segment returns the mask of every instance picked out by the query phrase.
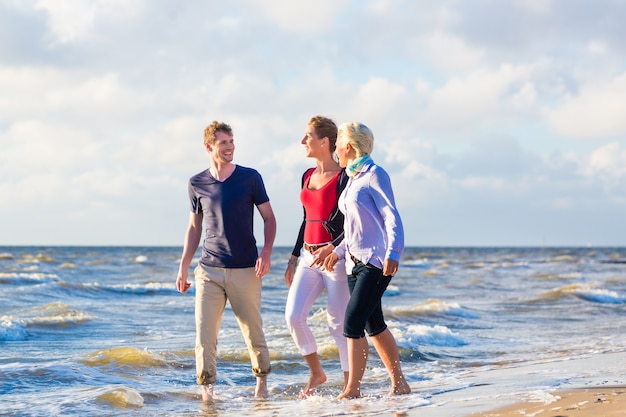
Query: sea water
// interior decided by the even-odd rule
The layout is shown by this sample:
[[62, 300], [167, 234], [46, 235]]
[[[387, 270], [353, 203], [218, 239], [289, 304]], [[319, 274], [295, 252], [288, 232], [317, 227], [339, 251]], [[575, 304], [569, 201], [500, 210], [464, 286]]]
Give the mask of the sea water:
[[284, 308], [287, 291], [283, 276], [290, 248], [274, 248], [270, 273], [263, 278], [263, 320], [274, 371], [268, 377], [270, 398], [263, 400], [254, 399], [254, 384], [249, 357], [232, 311], [228, 306], [221, 325], [218, 350], [218, 377], [213, 404], [202, 404], [195, 380], [194, 341], [194, 287], [185, 295], [174, 289], [181, 247], [0, 247], [0, 416], [324, 416], [347, 415], [462, 417], [522, 397], [541, 397], [555, 389], [590, 385], [623, 384], [626, 367], [626, 248], [407, 248], [382, 302], [387, 322], [398, 343], [403, 369], [413, 393], [399, 397], [388, 397], [389, 382], [386, 370], [372, 347], [362, 386], [362, 399], [336, 401], [344, 383], [336, 347], [326, 328], [325, 294], [314, 305], [309, 320], [319, 343], [318, 352], [329, 380], [313, 396], [300, 400], [298, 395], [308, 378], [308, 370], [285, 325]]

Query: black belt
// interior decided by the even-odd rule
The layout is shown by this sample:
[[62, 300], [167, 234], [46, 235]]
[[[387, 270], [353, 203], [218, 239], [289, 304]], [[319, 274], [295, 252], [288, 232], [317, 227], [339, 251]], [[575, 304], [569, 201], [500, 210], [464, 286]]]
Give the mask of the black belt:
[[358, 265], [363, 263], [363, 262], [359, 260], [359, 259], [355, 257], [350, 253], [350, 255], [349, 253], [351, 259], [355, 265]]
[[327, 245], [328, 244], [310, 245], [304, 242], [304, 249], [311, 253], [312, 254], [319, 249]]

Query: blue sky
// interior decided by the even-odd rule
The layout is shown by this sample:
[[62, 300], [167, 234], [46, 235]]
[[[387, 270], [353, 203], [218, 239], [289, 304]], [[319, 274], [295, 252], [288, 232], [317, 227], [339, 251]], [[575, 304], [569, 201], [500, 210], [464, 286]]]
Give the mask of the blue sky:
[[278, 221], [277, 245], [292, 245], [302, 216], [297, 194], [301, 173], [311, 165], [299, 143], [310, 116], [323, 113], [339, 123], [355, 119], [368, 125], [375, 134], [374, 159], [390, 173], [405, 228], [407, 246], [522, 245], [610, 246], [626, 244], [626, 30], [626, 2], [605, 0], [460, 0], [456, 1], [344, 0], [288, 1], [266, 0], [203, 1], [119, 0], [0, 0], [0, 245], [181, 245], [188, 218], [187, 179], [209, 165], [202, 143], [202, 129], [214, 119], [230, 123], [235, 131], [236, 162], [261, 171]]

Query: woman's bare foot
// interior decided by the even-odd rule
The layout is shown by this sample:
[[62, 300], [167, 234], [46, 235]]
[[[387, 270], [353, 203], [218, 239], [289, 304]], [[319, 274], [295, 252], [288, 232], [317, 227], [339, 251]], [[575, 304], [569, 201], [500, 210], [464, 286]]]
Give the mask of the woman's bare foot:
[[392, 386], [392, 387], [389, 394], [390, 396], [401, 395], [409, 394], [411, 392], [411, 388], [410, 387], [404, 378], [402, 378], [400, 382]]
[[360, 388], [358, 388], [351, 390], [347, 389], [341, 394], [337, 397], [336, 396], [336, 400], [351, 399], [360, 398]]
[[322, 374], [311, 375], [309, 380], [307, 384], [304, 389], [300, 391], [299, 398], [303, 399], [315, 394], [316, 387], [326, 382], [327, 378], [324, 372], [320, 373]]
[[257, 377], [257, 382], [255, 390], [255, 398], [268, 398], [269, 394], [269, 392], [267, 386], [267, 381], [265, 376], [261, 377]]
[[205, 385], [200, 385], [201, 389], [202, 401], [206, 403], [211, 402], [213, 397], [214, 388], [214, 384], [207, 384]]

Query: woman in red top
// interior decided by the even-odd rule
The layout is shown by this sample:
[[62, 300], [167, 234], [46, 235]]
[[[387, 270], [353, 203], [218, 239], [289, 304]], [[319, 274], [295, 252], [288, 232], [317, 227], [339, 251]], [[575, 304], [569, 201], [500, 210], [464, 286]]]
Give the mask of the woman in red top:
[[343, 334], [343, 323], [349, 295], [345, 263], [335, 266], [332, 273], [321, 268], [326, 257], [343, 240], [343, 214], [338, 210], [337, 201], [347, 182], [348, 176], [333, 157], [337, 135], [337, 127], [331, 119], [321, 116], [314, 116], [309, 122], [304, 136], [301, 142], [305, 147], [307, 157], [316, 159], [316, 167], [308, 169], [303, 175], [300, 196], [304, 211], [304, 218], [285, 273], [285, 279], [289, 289], [285, 312], [287, 324], [295, 343], [310, 369], [310, 379], [300, 395], [305, 397], [313, 394], [317, 386], [325, 382], [327, 378], [318, 357], [316, 340], [306, 321], [312, 306], [324, 289], [327, 293], [327, 316], [328, 328], [337, 345], [342, 369], [344, 373], [344, 386], [348, 376], [348, 364], [347, 341]]

